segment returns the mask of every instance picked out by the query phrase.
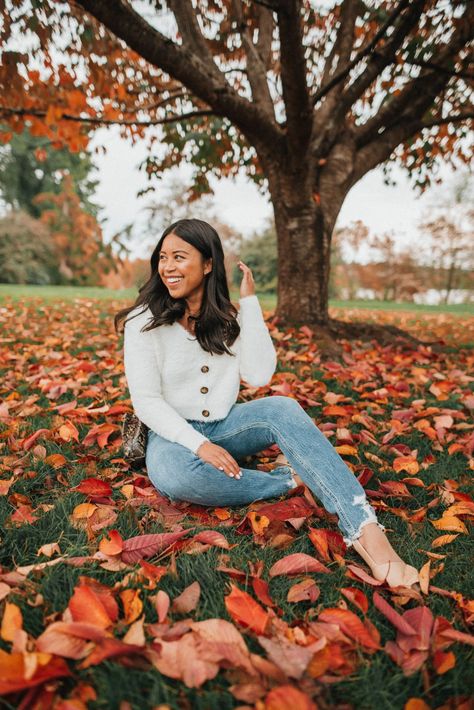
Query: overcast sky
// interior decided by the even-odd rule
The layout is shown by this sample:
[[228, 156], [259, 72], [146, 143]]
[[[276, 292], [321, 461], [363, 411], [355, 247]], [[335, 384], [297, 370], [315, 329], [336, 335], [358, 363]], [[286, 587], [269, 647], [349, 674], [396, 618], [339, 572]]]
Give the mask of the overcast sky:
[[[107, 154], [94, 154], [94, 162], [98, 168], [97, 177], [100, 181], [95, 202], [104, 206], [102, 214], [108, 221], [103, 225], [106, 242], [116, 232], [129, 223], [134, 223], [134, 242], [131, 257], [148, 258], [151, 252], [149, 236], [139, 237], [144, 219], [143, 208], [154, 197], [152, 192], [138, 199], [137, 193], [151, 184], [156, 187], [155, 197], [161, 193], [170, 179], [165, 175], [161, 181], [148, 182], [144, 172], [137, 167], [146, 156], [146, 140], [134, 146], [128, 141], [119, 137], [117, 131], [102, 129], [97, 131], [91, 143], [91, 148], [102, 145], [107, 147]], [[416, 243], [419, 238], [417, 223], [429, 210], [439, 186], [429, 189], [421, 196], [412, 188], [406, 173], [401, 168], [394, 168], [393, 175], [398, 183], [395, 187], [384, 185], [381, 168], [372, 171], [353, 187], [344, 203], [336, 226], [344, 226], [355, 220], [362, 220], [372, 232], [381, 233], [385, 231], [393, 232], [400, 244]], [[215, 210], [220, 220], [228, 224], [245, 237], [250, 237], [255, 230], [261, 229], [272, 212], [271, 204], [248, 179], [242, 176], [237, 179], [211, 179], [211, 184], [215, 192]], [[185, 165], [177, 169], [167, 173], [182, 176], [184, 189], [189, 186], [190, 167]], [[446, 188], [454, 173], [447, 168], [443, 172]], [[191, 203], [188, 216], [193, 217], [193, 208]], [[360, 257], [364, 261], [368, 254], [361, 252]]]

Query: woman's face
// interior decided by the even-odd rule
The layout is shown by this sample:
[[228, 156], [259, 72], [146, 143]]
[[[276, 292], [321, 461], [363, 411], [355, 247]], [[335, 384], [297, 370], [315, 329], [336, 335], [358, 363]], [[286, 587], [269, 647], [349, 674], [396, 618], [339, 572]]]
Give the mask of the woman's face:
[[158, 270], [160, 276], [173, 298], [188, 298], [194, 296], [203, 296], [205, 275], [212, 270], [212, 259], [205, 261], [200, 251], [177, 235], [170, 233], [164, 238], [159, 255]]

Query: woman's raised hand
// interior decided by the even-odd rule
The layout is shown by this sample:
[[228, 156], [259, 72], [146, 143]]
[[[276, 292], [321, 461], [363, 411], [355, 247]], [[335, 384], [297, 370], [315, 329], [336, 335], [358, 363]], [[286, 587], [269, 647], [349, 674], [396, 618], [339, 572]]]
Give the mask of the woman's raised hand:
[[246, 296], [255, 295], [255, 286], [253, 277], [251, 269], [241, 261], [237, 262], [239, 267], [243, 273], [242, 281], [240, 287], [240, 297], [242, 298]]
[[241, 469], [231, 454], [221, 447], [208, 441], [206, 441], [201, 444], [196, 453], [203, 460], [221, 470], [229, 477], [240, 479], [242, 475]]

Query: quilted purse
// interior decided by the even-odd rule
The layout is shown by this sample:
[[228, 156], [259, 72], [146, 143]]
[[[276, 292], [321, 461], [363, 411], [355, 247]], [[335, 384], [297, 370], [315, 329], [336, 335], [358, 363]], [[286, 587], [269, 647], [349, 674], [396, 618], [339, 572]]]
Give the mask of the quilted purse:
[[122, 422], [122, 446], [124, 458], [131, 464], [132, 468], [141, 468], [145, 467], [145, 462], [147, 439], [148, 427], [138, 419], [134, 412], [126, 412], [123, 417]]

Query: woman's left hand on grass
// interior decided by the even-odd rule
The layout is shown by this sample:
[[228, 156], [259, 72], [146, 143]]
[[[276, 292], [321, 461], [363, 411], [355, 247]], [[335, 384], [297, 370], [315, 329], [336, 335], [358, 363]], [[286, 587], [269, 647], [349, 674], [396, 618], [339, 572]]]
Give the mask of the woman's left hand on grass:
[[237, 262], [239, 267], [243, 273], [242, 281], [240, 287], [240, 297], [242, 298], [246, 296], [255, 295], [255, 285], [251, 269], [241, 261]]

